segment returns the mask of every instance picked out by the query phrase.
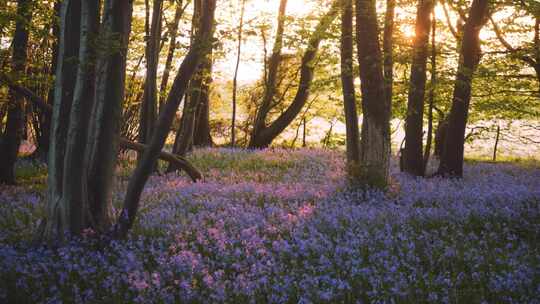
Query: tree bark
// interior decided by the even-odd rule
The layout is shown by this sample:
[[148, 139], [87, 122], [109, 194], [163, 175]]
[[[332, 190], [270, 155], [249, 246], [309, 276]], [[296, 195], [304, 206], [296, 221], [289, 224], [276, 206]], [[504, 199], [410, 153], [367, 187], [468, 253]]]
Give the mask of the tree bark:
[[[15, 184], [15, 164], [17, 160], [20, 144], [23, 136], [24, 124], [24, 99], [13, 91], [9, 91], [9, 102], [5, 129], [0, 139], [0, 184]], [[13, 40], [12, 67], [12, 72], [22, 76], [25, 72], [26, 68], [29, 33], [28, 27], [31, 21], [33, 4], [31, 0], [17, 0], [17, 18]]]
[[236, 140], [236, 123], [237, 101], [237, 89], [238, 83], [237, 85], [238, 74], [241, 58], [241, 52], [243, 32], [244, 19], [245, 5], [246, 0], [241, 0], [241, 8], [239, 25], [238, 30], [238, 35], [237, 39], [238, 41], [236, 62], [234, 75], [233, 78], [232, 106], [232, 112], [231, 135], [231, 147], [235, 148]]
[[213, 141], [211, 136], [210, 119], [210, 89], [211, 89], [213, 66], [213, 53], [211, 49], [207, 57], [203, 60], [201, 73], [202, 81], [200, 84], [197, 106], [193, 135], [193, 145], [197, 147], [209, 147], [213, 145]]
[[338, 14], [339, 12], [339, 1], [335, 1], [328, 13], [323, 16], [309, 40], [307, 48], [303, 56], [300, 71], [300, 78], [297, 92], [294, 99], [289, 107], [273, 122], [269, 125], [258, 129], [258, 133], [252, 135], [249, 148], [267, 148], [278, 135], [295, 119], [302, 109], [306, 102], [309, 96], [309, 91], [313, 78], [314, 66], [313, 62], [318, 52], [320, 42], [324, 39], [324, 35]]
[[281, 0], [280, 3], [277, 24], [277, 28], [276, 35], [271, 57], [268, 64], [268, 68], [265, 69], [265, 85], [262, 102], [258, 110], [255, 118], [252, 132], [248, 146], [250, 148], [257, 148], [255, 142], [259, 133], [266, 125], [266, 121], [267, 115], [270, 110], [276, 89], [278, 71], [281, 61], [281, 54], [283, 43], [284, 26], [286, 17], [287, 0]]
[[177, 4], [174, 20], [172, 25], [169, 30], [170, 32], [170, 42], [167, 54], [166, 62], [164, 68], [160, 89], [159, 110], [161, 111], [162, 106], [166, 97], [166, 92], [169, 82], [170, 72], [172, 68], [172, 64], [177, 46], [177, 40], [179, 24], [182, 17], [187, 6], [183, 6], [183, 0], [180, 0]]
[[88, 181], [89, 205], [94, 229], [100, 231], [106, 231], [112, 226], [112, 201], [115, 167], [117, 162], [121, 119], [122, 113], [122, 103], [125, 97], [126, 60], [133, 10], [133, 0], [106, 0], [104, 4], [102, 27], [102, 36], [106, 37], [106, 41], [112, 41], [117, 46], [114, 50], [102, 53], [98, 58], [95, 101], [92, 113], [86, 152], [85, 161], [88, 166]]
[[123, 208], [117, 224], [115, 228], [115, 234], [119, 237], [125, 237], [134, 223], [138, 209], [141, 194], [145, 184], [148, 179], [164, 145], [181, 99], [185, 92], [189, 82], [196, 70], [199, 63], [209, 52], [212, 46], [211, 40], [213, 29], [216, 0], [203, 0], [202, 15], [200, 19], [200, 25], [199, 32], [190, 50], [186, 56], [179, 70], [170, 93], [158, 120], [157, 126], [147, 150], [143, 154], [129, 182]]
[[435, 4], [432, 9], [432, 23], [431, 38], [432, 36], [431, 45], [431, 76], [429, 92], [428, 124], [427, 136], [426, 145], [424, 153], [423, 166], [423, 172], [425, 176], [428, 165], [431, 153], [431, 149], [433, 140], [433, 127], [435, 100], [435, 92], [437, 80], [437, 55], [436, 36], [437, 24], [435, 12]]
[[473, 75], [478, 65], [481, 58], [481, 51], [479, 33], [481, 29], [487, 21], [489, 13], [489, 0], [474, 0], [470, 9], [469, 15], [464, 26], [460, 54], [460, 59], [455, 84], [451, 109], [448, 118], [448, 125], [438, 173], [442, 175], [458, 177], [462, 177], [463, 169], [465, 133], [471, 96]]
[[67, 0], [62, 2], [60, 24], [59, 54], [57, 65], [55, 84], [55, 94], [52, 117], [51, 138], [48, 167], [47, 221], [44, 234], [45, 238], [49, 240], [58, 239], [62, 240], [66, 233], [77, 232], [79, 224], [74, 222], [74, 218], [78, 216], [78, 210], [74, 210], [75, 207], [62, 201], [64, 190], [64, 166], [71, 109], [74, 95], [78, 70], [78, 65], [73, 63], [79, 56], [81, 16], [81, 0]]
[[352, 0], [341, 0], [341, 78], [343, 90], [344, 108], [346, 123], [346, 139], [347, 161], [347, 168], [349, 177], [353, 179], [360, 163], [360, 135], [354, 83], [353, 62], [353, 5]]
[[162, 0], [154, 0], [153, 2], [151, 24], [150, 26], [147, 25], [149, 31], [149, 35], [147, 36], [146, 55], [146, 73], [143, 97], [143, 101], [141, 106], [140, 119], [139, 142], [143, 143], [147, 143], [151, 137], [154, 130], [157, 114], [157, 71], [159, 63], [159, 56], [162, 22]]
[[361, 133], [360, 156], [360, 166], [357, 181], [361, 186], [384, 188], [388, 184], [390, 153], [391, 146], [390, 139], [390, 111], [391, 105], [385, 95], [385, 83], [383, 74], [382, 57], [378, 35], [378, 26], [375, 0], [356, 0], [356, 35], [360, 73], [362, 97], [363, 120]]
[[419, 176], [424, 176], [423, 147], [423, 140], [424, 106], [427, 66], [427, 62], [429, 51], [429, 42], [431, 23], [430, 17], [434, 4], [433, 0], [419, 0], [417, 8], [416, 27], [415, 31], [416, 35], [413, 44], [413, 54], [409, 90], [408, 103], [405, 128], [405, 147], [403, 151], [403, 167], [404, 171], [412, 175]]
[[383, 43], [383, 57], [384, 55], [383, 64], [383, 72], [385, 80], [385, 87], [386, 85], [385, 95], [387, 100], [386, 103], [391, 104], [393, 96], [393, 76], [394, 64], [393, 55], [394, 41], [393, 37], [394, 31], [395, 4], [396, 6], [395, 0], [387, 0], [386, 5], [385, 22], [384, 26]]

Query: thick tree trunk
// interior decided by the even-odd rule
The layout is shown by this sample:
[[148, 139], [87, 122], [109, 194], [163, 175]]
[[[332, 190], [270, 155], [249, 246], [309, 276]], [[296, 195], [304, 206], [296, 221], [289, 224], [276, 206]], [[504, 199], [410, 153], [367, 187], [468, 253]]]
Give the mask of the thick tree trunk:
[[390, 110], [391, 106], [385, 96], [385, 83], [383, 75], [382, 58], [378, 35], [378, 26], [375, 0], [356, 0], [356, 34], [360, 72], [362, 99], [363, 118], [360, 149], [360, 167], [357, 182], [363, 186], [383, 188], [387, 185], [389, 177], [389, 166], [391, 145], [390, 140]]
[[425, 176], [428, 165], [431, 153], [431, 149], [433, 140], [433, 127], [435, 100], [435, 92], [437, 80], [437, 57], [436, 35], [437, 25], [435, 11], [435, 4], [432, 10], [432, 23], [431, 38], [432, 36], [431, 45], [431, 76], [429, 92], [428, 124], [427, 137], [425, 151], [424, 150], [423, 170]]
[[327, 14], [323, 16], [309, 40], [307, 48], [302, 59], [300, 70], [300, 78], [298, 88], [296, 95], [290, 106], [269, 126], [258, 129], [258, 133], [252, 135], [249, 148], [267, 148], [272, 142], [298, 115], [304, 106], [309, 96], [309, 91], [313, 78], [314, 65], [313, 62], [318, 52], [319, 44], [324, 38], [326, 32], [338, 14], [339, 12], [339, 1], [335, 1], [330, 10]]
[[160, 115], [157, 126], [147, 150], [146, 149], [129, 182], [123, 208], [115, 230], [117, 237], [125, 237], [134, 223], [138, 209], [140, 199], [144, 186], [150, 175], [168, 135], [171, 125], [173, 121], [182, 96], [184, 95], [190, 80], [196, 70], [199, 63], [209, 52], [211, 48], [211, 40], [214, 22], [214, 14], [216, 6], [216, 0], [203, 0], [199, 31], [191, 48], [181, 65], [168, 98]]
[[209, 147], [213, 145], [213, 141], [211, 136], [210, 119], [210, 94], [211, 84], [213, 80], [212, 77], [213, 66], [212, 49], [203, 62], [202, 69], [202, 81], [200, 84], [200, 91], [198, 99], [193, 136], [193, 145], [197, 147]]
[[117, 161], [122, 110], [122, 103], [125, 97], [125, 85], [126, 63], [128, 44], [131, 27], [133, 0], [106, 0], [104, 4], [102, 27], [102, 35], [113, 35], [106, 40], [113, 40], [117, 47], [114, 52], [106, 52], [98, 58], [95, 104], [93, 108], [87, 146], [86, 160], [85, 162], [88, 166], [88, 181], [89, 205], [94, 229], [105, 232], [112, 225], [112, 194], [114, 183], [114, 174]]
[[423, 135], [425, 87], [426, 83], [427, 62], [429, 51], [429, 36], [431, 25], [431, 20], [430, 16], [433, 9], [434, 4], [433, 0], [419, 0], [417, 8], [416, 27], [413, 45], [413, 53], [407, 111], [405, 127], [405, 147], [403, 151], [403, 168], [405, 172], [417, 176], [424, 176], [423, 153]]
[[[9, 95], [10, 102], [8, 106], [7, 119], [5, 129], [0, 139], [0, 183], [15, 184], [15, 164], [17, 160], [19, 147], [23, 136], [24, 124], [24, 99], [19, 95], [10, 90]], [[28, 27], [30, 23], [32, 15], [32, 7], [33, 5], [31, 0], [17, 0], [17, 14], [18, 18], [15, 27], [15, 31], [13, 41], [12, 72], [21, 75], [25, 73], [27, 59], [27, 52], [29, 32]]]
[[355, 174], [358, 170], [360, 163], [360, 135], [354, 83], [353, 62], [353, 5], [352, 0], [341, 0], [341, 78], [343, 90], [344, 108], [346, 123], [346, 139], [347, 161], [347, 168], [349, 177], [354, 179]]
[[64, 189], [64, 166], [71, 109], [76, 85], [78, 65], [74, 64], [79, 55], [81, 15], [81, 0], [67, 0], [62, 2], [60, 24], [60, 31], [59, 50], [55, 83], [55, 95], [53, 107], [51, 135], [51, 140], [48, 163], [48, 187], [47, 220], [44, 235], [47, 240], [63, 239], [65, 233], [77, 233], [79, 229], [79, 223], [75, 223], [75, 219], [78, 215], [78, 210], [74, 210], [72, 204], [64, 204], [62, 200]]
[[470, 102], [473, 76], [481, 57], [481, 51], [479, 33], [481, 29], [487, 21], [489, 12], [489, 0], [474, 0], [472, 4], [467, 20], [464, 26], [460, 54], [460, 59], [455, 84], [452, 105], [448, 119], [448, 126], [438, 173], [442, 175], [461, 177], [463, 173], [464, 147], [466, 125], [467, 123], [469, 106]]
[[395, 0], [386, 0], [386, 8], [384, 29], [383, 40], [383, 73], [385, 80], [385, 96], [388, 104], [392, 104], [393, 90], [393, 77], [394, 63], [393, 56], [394, 40], [393, 38], [394, 30], [395, 4], [396, 6]]
[[262, 102], [259, 107], [255, 118], [252, 132], [248, 146], [250, 148], [257, 148], [256, 140], [261, 130], [265, 128], [267, 115], [270, 110], [275, 93], [277, 84], [277, 77], [278, 71], [281, 61], [281, 53], [283, 45], [284, 23], [285, 25], [287, 0], [281, 0], [280, 3], [277, 24], [277, 30], [272, 53], [266, 70], [265, 85]]
[[149, 36], [147, 36], [146, 55], [146, 72], [145, 83], [140, 115], [139, 143], [147, 143], [151, 137], [154, 130], [157, 114], [157, 72], [159, 61], [159, 56], [162, 22], [162, 0], [154, 0], [153, 2], [151, 24], [146, 26], [149, 28]]
[[235, 148], [236, 142], [236, 124], [237, 102], [237, 89], [238, 83], [237, 85], [238, 74], [241, 58], [241, 53], [243, 32], [245, 5], [246, 0], [242, 0], [241, 3], [240, 22], [239, 20], [238, 35], [237, 39], [238, 41], [237, 52], [237, 56], [236, 61], [235, 70], [233, 78], [232, 101], [232, 112], [231, 135], [231, 147]]

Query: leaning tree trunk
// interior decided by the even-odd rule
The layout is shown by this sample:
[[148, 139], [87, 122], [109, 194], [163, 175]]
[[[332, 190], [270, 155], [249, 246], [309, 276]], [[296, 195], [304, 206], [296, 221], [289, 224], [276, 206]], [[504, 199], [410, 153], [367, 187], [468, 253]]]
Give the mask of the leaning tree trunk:
[[339, 1], [335, 1], [328, 13], [324, 15], [312, 34], [302, 60], [300, 71], [300, 78], [297, 92], [294, 99], [288, 108], [273, 122], [268, 126], [262, 127], [258, 129], [258, 133], [252, 135], [249, 146], [252, 148], [267, 148], [272, 142], [297, 116], [305, 105], [309, 95], [309, 91], [313, 79], [314, 69], [315, 68], [314, 61], [318, 51], [320, 42], [323, 40], [328, 29], [331, 25], [339, 12]]
[[361, 84], [363, 117], [360, 151], [360, 165], [357, 182], [363, 186], [382, 188], [386, 187], [389, 177], [389, 166], [391, 146], [390, 137], [390, 105], [385, 96], [385, 83], [383, 75], [382, 58], [378, 35], [378, 26], [375, 0], [356, 0], [356, 35]]
[[162, 19], [162, 0], [154, 0], [153, 2], [151, 23], [147, 39], [146, 52], [146, 74], [142, 106], [141, 104], [140, 117], [139, 142], [144, 144], [148, 142], [151, 137], [154, 130], [157, 114], [157, 73], [159, 62], [159, 54], [161, 37]]
[[353, 61], [353, 5], [352, 0], [341, 0], [341, 77], [343, 90], [344, 108], [346, 123], [346, 136], [347, 164], [348, 174], [350, 178], [354, 180], [354, 175], [360, 163], [360, 136], [354, 84]]
[[[15, 184], [15, 165], [18, 155], [19, 148], [23, 134], [24, 127], [23, 123], [24, 119], [24, 99], [13, 91], [9, 91], [9, 101], [6, 126], [4, 131], [0, 139], [0, 183]], [[13, 41], [12, 72], [21, 75], [25, 73], [27, 58], [27, 52], [29, 33], [28, 27], [30, 23], [32, 14], [32, 7], [33, 5], [31, 0], [18, 0], [17, 5], [17, 19]]]
[[420, 176], [424, 176], [423, 153], [423, 134], [425, 87], [427, 78], [426, 74], [427, 70], [427, 62], [429, 51], [429, 37], [431, 25], [431, 19], [430, 17], [434, 4], [433, 0], [418, 0], [415, 35], [413, 46], [413, 53], [407, 110], [405, 128], [405, 147], [403, 151], [403, 170], [411, 175]]
[[140, 199], [144, 186], [148, 179], [164, 145], [177, 110], [182, 97], [185, 93], [189, 82], [195, 72], [200, 61], [207, 56], [211, 47], [211, 40], [214, 22], [214, 14], [216, 6], [216, 0], [203, 0], [201, 12], [200, 24], [198, 33], [190, 50], [186, 56], [179, 70], [163, 109], [160, 114], [155, 131], [148, 147], [143, 154], [129, 182], [123, 208], [116, 227], [115, 232], [118, 237], [125, 237], [134, 223], [139, 206]]
[[452, 105], [448, 119], [448, 123], [442, 155], [438, 173], [442, 175], [462, 177], [463, 173], [464, 150], [465, 134], [471, 95], [473, 76], [481, 58], [481, 51], [479, 33], [487, 21], [489, 13], [489, 0], [474, 0], [472, 4], [467, 20], [464, 26], [460, 54], [460, 60], [456, 77]]
[[173, 22], [169, 29], [169, 37], [170, 41], [163, 73], [160, 87], [159, 110], [161, 111], [162, 106], [166, 97], [166, 93], [169, 82], [170, 73], [172, 66], [173, 61], [178, 42], [177, 41], [178, 31], [180, 20], [184, 13], [186, 7], [183, 6], [183, 0], [181, 0], [175, 5], [177, 5]]
[[277, 24], [277, 30], [274, 44], [272, 54], [270, 58], [266, 73], [264, 90], [262, 102], [257, 111], [250, 140], [248, 146], [250, 148], [257, 148], [256, 139], [259, 133], [266, 125], [266, 119], [271, 107], [276, 91], [278, 70], [281, 62], [281, 53], [283, 45], [284, 23], [285, 25], [287, 0], [281, 0], [280, 3]]

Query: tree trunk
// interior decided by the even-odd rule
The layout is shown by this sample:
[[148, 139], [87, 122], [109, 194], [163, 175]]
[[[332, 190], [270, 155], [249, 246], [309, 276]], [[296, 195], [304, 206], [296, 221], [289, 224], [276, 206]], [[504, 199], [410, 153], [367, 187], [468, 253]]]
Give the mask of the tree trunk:
[[231, 135], [231, 147], [235, 148], [236, 140], [236, 123], [237, 101], [237, 80], [241, 57], [241, 52], [243, 32], [244, 15], [245, 9], [245, 4], [246, 0], [241, 0], [241, 8], [239, 25], [238, 30], [238, 35], [237, 39], [238, 41], [236, 62], [234, 75], [233, 78], [232, 106], [232, 112]]
[[255, 119], [252, 132], [248, 146], [250, 148], [258, 148], [255, 142], [261, 130], [265, 128], [267, 115], [270, 110], [271, 106], [276, 90], [278, 70], [281, 62], [281, 54], [283, 43], [284, 23], [285, 25], [287, 0], [281, 0], [280, 3], [277, 24], [277, 30], [272, 53], [266, 70], [265, 85], [262, 102], [258, 110]]
[[[6, 126], [1, 138], [0, 139], [0, 184], [15, 184], [15, 164], [17, 160], [19, 148], [23, 134], [24, 124], [23, 126], [24, 116], [24, 99], [13, 91], [9, 91], [9, 101]], [[28, 27], [31, 21], [33, 4], [31, 0], [17, 0], [17, 18], [13, 40], [12, 68], [12, 72], [22, 76], [25, 72], [27, 60], [27, 52], [29, 32]]]
[[388, 104], [392, 104], [393, 90], [393, 72], [394, 68], [393, 53], [394, 38], [393, 40], [394, 29], [395, 5], [396, 5], [395, 0], [387, 0], [386, 5], [385, 22], [384, 26], [383, 43], [383, 53], [384, 59], [383, 66], [383, 73], [385, 80], [385, 94]]
[[295, 119], [302, 109], [306, 102], [309, 96], [309, 91], [313, 78], [313, 72], [315, 67], [313, 63], [318, 51], [319, 45], [325, 36], [326, 32], [338, 14], [339, 12], [339, 1], [335, 1], [330, 10], [327, 14], [323, 16], [309, 40], [307, 48], [302, 59], [302, 63], [300, 69], [300, 77], [298, 90], [294, 99], [289, 107], [270, 125], [266, 127], [259, 128], [257, 133], [252, 135], [249, 148], [267, 148], [278, 135]]
[[213, 145], [213, 141], [211, 136], [210, 119], [210, 92], [212, 80], [213, 63], [212, 50], [211, 50], [207, 57], [203, 60], [201, 76], [202, 76], [202, 81], [200, 84], [200, 91], [198, 99], [193, 136], [193, 145], [197, 147], [209, 147]]
[[122, 103], [125, 97], [126, 62], [133, 8], [133, 0], [106, 0], [104, 4], [102, 28], [103, 35], [114, 35], [106, 38], [118, 46], [114, 52], [105, 52], [99, 56], [98, 60], [96, 86], [96, 98], [93, 109], [87, 145], [86, 162], [88, 166], [88, 181], [89, 205], [94, 228], [99, 231], [105, 231], [109, 229], [112, 223], [112, 196], [115, 168], [117, 162], [122, 111]]
[[496, 137], [494, 147], [492, 161], [495, 162], [496, 162], [497, 158], [498, 147], [500, 138], [500, 125], [497, 125]]
[[172, 25], [169, 30], [170, 32], [170, 42], [161, 82], [160, 89], [159, 110], [161, 111], [162, 106], [166, 97], [166, 91], [168, 86], [169, 80], [170, 72], [172, 68], [172, 64], [177, 46], [177, 40], [179, 24], [186, 7], [183, 6], [183, 2], [184, 1], [180, 0], [177, 4], [174, 20]]
[[159, 56], [162, 22], [162, 0], [154, 0], [152, 10], [151, 27], [147, 25], [150, 34], [147, 38], [146, 53], [146, 73], [143, 97], [143, 101], [141, 106], [140, 119], [139, 142], [143, 143], [147, 143], [151, 137], [154, 130], [157, 114], [157, 71], [159, 63]]
[[481, 51], [479, 33], [481, 29], [487, 21], [489, 12], [489, 0], [474, 0], [471, 6], [468, 18], [464, 26], [460, 54], [460, 59], [455, 84], [452, 105], [448, 119], [448, 126], [442, 155], [438, 173], [442, 175], [462, 177], [463, 173], [464, 147], [465, 133], [471, 94], [473, 75], [479, 63], [481, 56]]
[[70, 122], [70, 116], [78, 72], [78, 65], [73, 63], [79, 57], [81, 17], [81, 0], [65, 0], [62, 4], [61, 10], [60, 27], [59, 54], [57, 65], [55, 84], [55, 95], [53, 107], [51, 135], [51, 140], [48, 164], [48, 175], [47, 220], [44, 235], [47, 240], [63, 239], [65, 233], [78, 233], [80, 223], [76, 222], [79, 209], [71, 204], [66, 204], [62, 199], [64, 191], [64, 167], [67, 144], [67, 139]]
[[349, 177], [353, 179], [359, 166], [360, 160], [360, 135], [354, 83], [353, 64], [353, 5], [352, 0], [341, 0], [341, 78], [343, 90], [344, 108], [346, 123], [346, 138], [347, 160], [347, 168]]
[[205, 58], [211, 48], [211, 40], [213, 29], [216, 0], [203, 0], [202, 13], [200, 20], [200, 25], [198, 33], [192, 46], [181, 65], [166, 102], [158, 120], [157, 126], [147, 150], [143, 154], [129, 182], [123, 208], [116, 227], [115, 232], [118, 237], [125, 237], [134, 223], [138, 208], [141, 194], [146, 183], [158, 158], [167, 137], [178, 107], [182, 97], [185, 93], [189, 82], [195, 72], [200, 61]]
[[[38, 116], [40, 131], [36, 139], [36, 150], [33, 152], [32, 157], [42, 162], [47, 162], [49, 149], [51, 123], [51, 116], [39, 111]], [[54, 5], [55, 17], [52, 21], [52, 36], [53, 41], [50, 74], [53, 79], [56, 72], [58, 56], [59, 29], [60, 9], [61, 5], [59, 1], [56, 1]], [[51, 105], [54, 103], [54, 83], [48, 91], [47, 98], [47, 103]]]
[[425, 176], [428, 165], [431, 153], [431, 149], [433, 140], [433, 127], [435, 100], [435, 93], [437, 78], [437, 60], [436, 35], [437, 25], [435, 11], [435, 4], [432, 9], [432, 26], [431, 57], [431, 76], [429, 92], [428, 124], [427, 136], [426, 145], [424, 153], [423, 166], [423, 172]]
[[429, 51], [429, 36], [431, 25], [431, 20], [430, 16], [433, 9], [434, 4], [433, 0], [419, 0], [417, 8], [417, 12], [415, 36], [413, 44], [413, 55], [409, 88], [408, 105], [405, 128], [405, 147], [403, 151], [403, 166], [404, 171], [412, 175], [419, 176], [424, 176], [423, 153], [423, 134], [425, 88], [426, 82], [427, 62]]
[[378, 35], [378, 26], [375, 0], [356, 0], [356, 35], [360, 73], [362, 97], [363, 121], [362, 125], [360, 151], [360, 167], [357, 182], [363, 186], [382, 188], [387, 186], [389, 175], [389, 167], [391, 143], [390, 138], [390, 110], [391, 106], [385, 96], [385, 83], [383, 75], [382, 58]]

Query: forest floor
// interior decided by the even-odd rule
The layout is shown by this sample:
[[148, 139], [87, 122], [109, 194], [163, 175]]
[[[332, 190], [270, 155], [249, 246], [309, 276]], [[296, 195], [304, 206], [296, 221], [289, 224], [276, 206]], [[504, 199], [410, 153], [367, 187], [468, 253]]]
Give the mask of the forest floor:
[[[193, 185], [184, 175], [153, 176], [145, 189], [138, 221], [128, 241], [97, 242], [90, 232], [60, 248], [35, 247], [30, 242], [39, 220], [44, 216], [44, 168], [22, 162], [18, 170], [21, 187], [0, 188], [0, 303], [206, 303], [210, 302], [251, 303], [540, 303], [540, 170], [538, 163], [524, 162], [489, 163], [485, 162], [467, 162], [463, 180], [433, 178], [417, 179], [398, 173], [394, 164], [389, 192], [350, 192], [345, 187], [343, 153], [323, 150], [272, 150], [253, 152], [218, 149], [197, 150], [190, 158], [205, 175], [205, 181]], [[124, 164], [114, 200], [118, 209], [125, 189], [131, 166]]]

